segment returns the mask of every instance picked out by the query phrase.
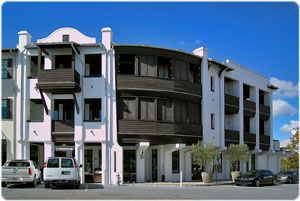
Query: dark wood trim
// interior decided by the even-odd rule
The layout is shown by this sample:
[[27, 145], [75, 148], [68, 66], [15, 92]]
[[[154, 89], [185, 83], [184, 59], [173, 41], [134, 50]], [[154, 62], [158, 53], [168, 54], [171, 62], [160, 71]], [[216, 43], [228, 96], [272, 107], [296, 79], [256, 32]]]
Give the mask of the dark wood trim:
[[48, 115], [49, 110], [48, 109], [44, 96], [42, 90], [39, 90], [41, 97], [42, 102], [46, 113]]
[[239, 131], [229, 130], [226, 129], [225, 132], [225, 141], [236, 142], [240, 143], [239, 142]]

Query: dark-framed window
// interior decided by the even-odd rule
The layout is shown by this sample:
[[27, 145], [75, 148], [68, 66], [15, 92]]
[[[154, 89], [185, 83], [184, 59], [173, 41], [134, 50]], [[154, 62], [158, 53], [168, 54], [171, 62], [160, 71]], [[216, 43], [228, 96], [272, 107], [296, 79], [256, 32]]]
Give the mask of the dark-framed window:
[[195, 103], [189, 103], [189, 123], [198, 124], [200, 123], [200, 114], [201, 116], [200, 109], [200, 102], [199, 104]]
[[119, 119], [137, 119], [137, 114], [136, 97], [123, 97], [119, 99], [118, 108], [118, 115]]
[[44, 109], [43, 104], [41, 99], [31, 99], [30, 102], [30, 116], [29, 121], [34, 122], [43, 122], [44, 118]]
[[172, 60], [171, 58], [163, 57], [157, 57], [158, 74], [158, 77], [163, 78], [172, 78], [170, 79], [174, 78], [174, 74], [173, 69]]
[[173, 118], [174, 117], [173, 102], [172, 100], [162, 99], [158, 99], [157, 102], [157, 120], [162, 121], [174, 122]]
[[200, 70], [201, 66], [199, 64], [189, 63], [189, 81], [192, 82], [196, 83], [200, 83], [201, 79], [201, 68]]
[[215, 114], [211, 113], [211, 129], [215, 129]]
[[155, 110], [156, 109], [155, 104], [155, 99], [153, 98], [139, 98], [139, 118], [142, 120], [154, 120], [156, 119]]
[[13, 59], [11, 58], [7, 58], [9, 59], [2, 59], [2, 79], [12, 79], [13, 75]]
[[69, 35], [62, 35], [62, 42], [69, 42]]
[[12, 108], [13, 106], [12, 101], [13, 103], [12, 99], [2, 99], [2, 119], [9, 120], [13, 119], [12, 118]]
[[215, 80], [214, 76], [211, 76], [210, 79], [210, 88], [211, 92], [214, 92], [215, 90]]
[[85, 121], [101, 121], [101, 99], [87, 99], [83, 100], [85, 101], [84, 120]]
[[213, 172], [218, 173], [222, 173], [222, 160], [223, 156], [222, 158], [222, 153], [217, 154], [215, 157], [214, 155], [213, 168]]
[[118, 57], [118, 64], [117, 68], [118, 70], [118, 74], [122, 74], [133, 75], [135, 74], [135, 66], [136, 56], [133, 54], [120, 54]]
[[172, 152], [172, 173], [179, 173], [180, 169], [180, 159], [179, 150]]
[[187, 66], [187, 62], [182, 60], [175, 60], [174, 58], [173, 63], [175, 71], [175, 79], [178, 80], [184, 80], [184, 81], [188, 79], [188, 74], [187, 70], [188, 70]]
[[72, 55], [55, 55], [55, 67], [56, 69], [60, 69], [71, 68], [72, 66]]
[[85, 77], [101, 77], [102, 61], [102, 55], [100, 54], [88, 54], [86, 55], [85, 56]]

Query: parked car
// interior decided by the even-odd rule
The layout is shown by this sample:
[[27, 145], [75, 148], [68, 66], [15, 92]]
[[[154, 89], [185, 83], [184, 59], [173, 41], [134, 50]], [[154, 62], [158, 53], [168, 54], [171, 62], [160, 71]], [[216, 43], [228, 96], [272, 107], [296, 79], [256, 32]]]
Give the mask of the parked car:
[[77, 161], [73, 158], [69, 157], [49, 157], [45, 163], [44, 162], [43, 176], [43, 180], [46, 188], [52, 187], [56, 185], [72, 185], [76, 188], [79, 188], [81, 179], [80, 174], [80, 167], [82, 167], [82, 165], [78, 165]]
[[8, 160], [2, 167], [2, 186], [5, 186], [9, 184], [31, 184], [34, 188], [41, 180], [41, 175], [37, 165], [34, 161], [30, 160]]
[[258, 186], [266, 184], [276, 185], [278, 182], [277, 176], [274, 174], [269, 170], [252, 170], [250, 171], [245, 173], [235, 179], [235, 184], [238, 185], [244, 185], [242, 184], [249, 185], [254, 185], [258, 187]]
[[287, 171], [282, 171], [277, 174], [278, 180], [282, 183], [295, 183], [299, 181], [299, 177], [298, 170], [289, 170]]

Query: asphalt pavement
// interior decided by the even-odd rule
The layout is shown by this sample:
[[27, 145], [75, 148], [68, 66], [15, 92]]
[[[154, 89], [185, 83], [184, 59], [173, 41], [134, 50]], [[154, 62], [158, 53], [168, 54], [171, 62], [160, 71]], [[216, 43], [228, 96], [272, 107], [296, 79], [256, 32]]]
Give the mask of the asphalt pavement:
[[298, 188], [299, 184], [282, 184], [275, 186], [263, 186], [259, 187], [247, 186], [223, 185], [211, 186], [183, 186], [183, 187], [168, 185], [153, 185], [149, 186], [143, 185], [133, 185], [111, 186], [113, 185], [104, 186], [100, 184], [82, 184], [79, 189], [65, 188], [45, 189], [42, 183], [35, 188], [20, 185], [16, 186], [11, 186], [2, 188], [2, 196], [6, 199], [15, 199], [22, 200], [26, 199], [39, 200], [48, 199], [52, 200], [77, 199], [81, 200], [96, 199], [103, 199], [107, 200], [112, 199], [128, 199], [132, 200], [151, 199], [186, 200], [200, 200], [207, 199], [230, 200], [238, 199], [239, 200], [245, 199], [250, 200], [262, 200], [266, 199], [271, 200], [293, 200], [297, 198], [299, 192]]

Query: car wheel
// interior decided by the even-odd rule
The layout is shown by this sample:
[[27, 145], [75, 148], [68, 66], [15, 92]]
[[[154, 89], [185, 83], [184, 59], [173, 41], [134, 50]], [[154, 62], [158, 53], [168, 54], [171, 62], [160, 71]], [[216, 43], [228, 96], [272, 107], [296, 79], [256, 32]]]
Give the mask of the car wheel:
[[45, 188], [50, 188], [50, 184], [49, 183], [45, 183]]
[[77, 182], [75, 186], [75, 187], [77, 190], [80, 186], [80, 182]]
[[292, 178], [289, 178], [288, 183], [291, 184], [293, 183]]
[[260, 186], [260, 181], [259, 180], [255, 180], [255, 186], [258, 187]]
[[8, 185], [4, 182], [2, 182], [2, 187], [6, 187]]
[[277, 180], [275, 179], [274, 178], [272, 183], [274, 186], [277, 185]]
[[35, 188], [37, 184], [37, 181], [35, 176], [34, 175], [34, 179], [32, 183], [31, 182], [31, 186]]

